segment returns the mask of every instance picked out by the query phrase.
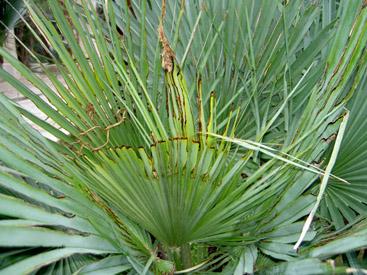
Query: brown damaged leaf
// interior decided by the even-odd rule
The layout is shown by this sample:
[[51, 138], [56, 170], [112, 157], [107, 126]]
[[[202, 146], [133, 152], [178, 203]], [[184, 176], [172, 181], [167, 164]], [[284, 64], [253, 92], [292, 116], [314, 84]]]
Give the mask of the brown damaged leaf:
[[173, 68], [173, 65], [175, 57], [175, 53], [174, 52], [171, 48], [167, 39], [164, 32], [162, 24], [159, 25], [158, 31], [159, 39], [162, 45], [162, 55], [161, 53], [162, 59], [162, 66], [164, 69], [165, 70], [169, 72], [172, 72]]
[[162, 55], [161, 53], [162, 61], [162, 67], [167, 71], [172, 73], [175, 56], [175, 55], [174, 51], [170, 48], [169, 42], [164, 32], [163, 24], [166, 12], [166, 1], [162, 0], [162, 8], [161, 21], [158, 30], [159, 41], [161, 42], [162, 48]]

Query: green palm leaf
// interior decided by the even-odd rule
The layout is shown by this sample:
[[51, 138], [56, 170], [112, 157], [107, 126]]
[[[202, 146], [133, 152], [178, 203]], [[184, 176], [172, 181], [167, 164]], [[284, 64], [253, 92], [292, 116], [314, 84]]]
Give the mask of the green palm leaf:
[[[330, 175], [315, 164], [324, 158], [330, 143], [322, 141], [337, 133], [349, 99], [359, 89], [366, 71], [367, 11], [359, 0], [340, 2], [324, 1], [322, 5], [307, 1], [205, 1], [201, 2], [149, 1], [104, 1], [102, 14], [96, 12], [91, 1], [83, 0], [81, 5], [69, 0], [62, 4], [48, 1], [57, 26], [49, 22], [40, 7], [27, 1], [28, 12], [44, 37], [37, 37], [42, 44], [46, 41], [55, 51], [54, 60], [59, 76], [42, 67], [53, 88], [2, 49], [0, 54], [18, 70], [20, 74], [45, 96], [45, 101], [3, 69], [0, 75], [54, 121], [42, 121], [10, 100], [0, 95], [0, 187], [0, 246], [10, 250], [4, 257], [9, 262], [2, 271], [10, 273], [54, 270], [71, 270], [77, 274], [122, 273], [222, 272], [227, 274], [246, 272], [299, 272], [304, 267], [315, 273], [330, 272], [330, 265], [319, 261], [336, 254], [329, 252], [335, 245], [353, 240], [347, 248], [336, 251], [343, 253], [364, 247], [363, 230], [354, 233], [348, 230], [336, 240], [318, 247], [318, 241], [327, 242], [323, 220], [316, 219], [306, 235], [300, 253], [292, 248], [302, 230], [304, 219], [315, 205], [314, 191], [319, 187], [318, 175]], [[329, 196], [337, 186], [346, 186], [345, 180], [352, 180], [353, 189], [359, 184], [339, 171], [337, 162], [333, 178], [324, 201], [337, 202]], [[47, 139], [33, 129], [24, 117], [54, 136], [54, 140]], [[352, 221], [356, 217], [342, 207], [340, 211]], [[362, 199], [348, 189], [363, 207]], [[340, 266], [337, 271], [344, 272], [346, 267]], [[86, 256], [76, 263], [79, 254]], [[35, 249], [20, 250], [23, 246]]]
[[345, 139], [342, 145], [340, 155], [333, 171], [351, 183], [349, 185], [341, 184], [337, 182], [333, 182], [329, 185], [321, 212], [324, 217], [332, 220], [336, 228], [343, 227], [345, 223], [351, 223], [360, 215], [365, 215], [367, 210], [365, 196], [366, 188], [365, 167], [364, 163], [366, 150], [365, 151], [364, 127], [365, 129], [364, 113], [366, 109], [366, 105], [364, 92], [365, 88], [365, 84], [361, 83], [357, 93], [348, 106], [351, 111], [351, 115], [346, 132]]

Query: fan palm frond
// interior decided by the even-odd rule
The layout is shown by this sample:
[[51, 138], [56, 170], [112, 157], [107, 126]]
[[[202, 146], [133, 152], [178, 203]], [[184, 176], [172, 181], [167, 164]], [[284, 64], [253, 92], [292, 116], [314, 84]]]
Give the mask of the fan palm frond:
[[[49, 4], [57, 26], [50, 23], [41, 8], [31, 1], [26, 2], [32, 19], [43, 37], [37, 37], [42, 45], [46, 41], [55, 51], [53, 56], [58, 75], [41, 66], [52, 87], [1, 48], [0, 54], [47, 99], [39, 98], [29, 87], [0, 68], [0, 75], [52, 120], [44, 121], [5, 97], [0, 95], [0, 187], [0, 246], [9, 249], [4, 255], [7, 263], [2, 271], [8, 274], [41, 270], [67, 269], [80, 274], [97, 272], [150, 274], [155, 273], [221, 272], [225, 274], [252, 272], [301, 272], [306, 267], [315, 274], [334, 271], [324, 259], [365, 246], [363, 231], [328, 232], [327, 221], [318, 218], [304, 226], [305, 216], [313, 217], [326, 187], [326, 197], [321, 206], [321, 216], [335, 220], [336, 215], [324, 213], [331, 194], [338, 186], [358, 185], [353, 177], [344, 177], [338, 162], [331, 173], [339, 144], [330, 160], [326, 154], [334, 135], [342, 137], [347, 115], [345, 107], [362, 84], [366, 69], [367, 11], [360, 0], [341, 2], [324, 1], [323, 5], [309, 1], [181, 1], [105, 1], [98, 13], [90, 0], [83, 0], [80, 4], [67, 0], [62, 4], [50, 0]], [[43, 136], [31, 127], [30, 122], [54, 136], [52, 140]], [[305, 227], [300, 252], [293, 249]], [[349, 241], [349, 246], [333, 252], [334, 246]], [[339, 210], [352, 221], [356, 215], [348, 215], [345, 206]], [[342, 265], [335, 270], [343, 272], [347, 269]]]

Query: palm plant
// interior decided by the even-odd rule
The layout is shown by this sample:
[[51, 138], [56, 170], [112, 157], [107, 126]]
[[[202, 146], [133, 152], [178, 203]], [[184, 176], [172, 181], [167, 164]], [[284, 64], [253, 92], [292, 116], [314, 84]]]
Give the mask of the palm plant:
[[[14, 54], [17, 55], [18, 59], [25, 64], [29, 65], [30, 60], [25, 47], [29, 50], [30, 48], [34, 53], [37, 45], [34, 45], [33, 40], [33, 35], [30, 35], [31, 32], [25, 27], [24, 21], [28, 20], [27, 12], [25, 4], [23, 0], [0, 0], [0, 44], [2, 47], [5, 43], [10, 31], [14, 31], [12, 35], [14, 39], [15, 44], [14, 50]], [[37, 5], [42, 5], [45, 9], [45, 1], [41, 0], [43, 1], [38, 1]], [[3, 58], [4, 57], [0, 56], [0, 64], [3, 64]], [[33, 23], [29, 22], [28, 21], [28, 25]]]
[[[163, 274], [203, 273], [242, 274], [246, 273], [293, 274], [317, 274], [355, 272], [361, 269], [356, 252], [367, 245], [365, 224], [366, 200], [360, 193], [365, 191], [366, 168], [358, 163], [367, 151], [364, 139], [356, 137], [365, 105], [364, 94], [366, 66], [367, 12], [361, 0], [339, 1], [236, 1], [102, 1], [103, 16], [95, 10], [91, 0], [83, 0], [80, 4], [67, 0], [62, 5], [49, 0], [57, 28], [47, 20], [42, 10], [34, 2], [26, 2], [33, 21], [48, 44], [55, 49], [54, 59], [61, 79], [44, 67], [44, 72], [53, 84], [54, 90], [2, 48], [0, 54], [46, 97], [45, 101], [4, 70], [0, 70], [0, 75], [48, 116], [53, 122], [41, 120], [4, 96], [0, 96], [0, 216], [0, 265], [4, 274], [42, 273], [83, 274]], [[33, 123], [55, 138], [46, 138], [32, 128]], [[356, 159], [349, 157], [350, 147]]]
[[[25, 10], [24, 2], [21, 0], [15, 0], [11, 1], [5, 0], [1, 0], [0, 3], [0, 45], [3, 46], [7, 36], [8, 30], [13, 29], [14, 27], [21, 17]], [[3, 62], [2, 57], [0, 57], [0, 64], [4, 63]]]

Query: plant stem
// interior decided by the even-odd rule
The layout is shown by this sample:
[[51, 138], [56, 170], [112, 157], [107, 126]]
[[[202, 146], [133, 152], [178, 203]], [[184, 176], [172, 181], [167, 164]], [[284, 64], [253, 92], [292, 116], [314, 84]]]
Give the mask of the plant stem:
[[192, 267], [192, 260], [190, 244], [186, 243], [188, 244], [185, 244], [180, 247], [181, 261], [184, 269]]

